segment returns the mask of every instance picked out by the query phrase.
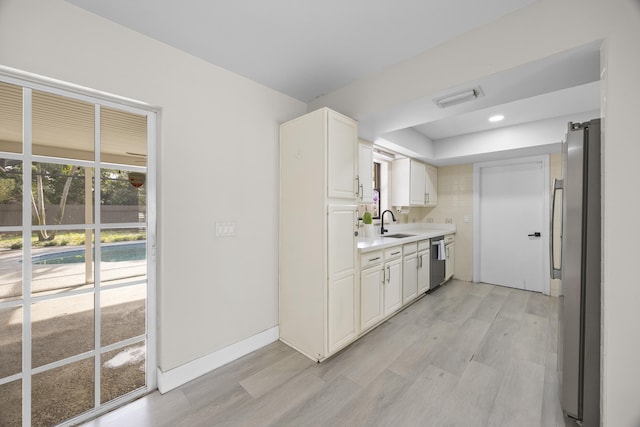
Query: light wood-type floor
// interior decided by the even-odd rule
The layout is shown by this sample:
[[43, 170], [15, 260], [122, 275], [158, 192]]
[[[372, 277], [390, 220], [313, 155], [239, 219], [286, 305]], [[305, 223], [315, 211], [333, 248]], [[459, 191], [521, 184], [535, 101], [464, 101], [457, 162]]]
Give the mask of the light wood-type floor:
[[278, 341], [163, 395], [156, 392], [90, 422], [89, 426], [423, 426], [518, 426], [565, 427], [558, 400], [557, 355], [557, 298], [508, 288], [453, 280], [396, 315], [338, 355], [318, 365]]

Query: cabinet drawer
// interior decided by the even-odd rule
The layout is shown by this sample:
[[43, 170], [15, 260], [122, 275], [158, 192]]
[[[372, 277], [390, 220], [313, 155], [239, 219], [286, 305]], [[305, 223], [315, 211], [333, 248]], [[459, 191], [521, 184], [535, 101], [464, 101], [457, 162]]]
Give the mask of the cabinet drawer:
[[397, 258], [402, 256], [402, 248], [401, 246], [397, 246], [391, 248], [385, 249], [384, 254], [385, 261], [386, 261]]
[[418, 242], [417, 243], [418, 247], [418, 251], [421, 251], [430, 249], [430, 240], [428, 239], [426, 240], [422, 240]]
[[450, 235], [445, 235], [444, 240], [445, 240], [445, 244], [449, 244], [454, 242], [455, 239], [453, 234], [448, 234]]
[[383, 251], [374, 251], [376, 252], [371, 252], [361, 255], [360, 262], [360, 266], [362, 270], [366, 268], [383, 262]]
[[407, 255], [410, 254], [417, 252], [417, 242], [412, 242], [414, 243], [410, 243], [404, 244], [402, 249], [403, 251], [403, 255]]

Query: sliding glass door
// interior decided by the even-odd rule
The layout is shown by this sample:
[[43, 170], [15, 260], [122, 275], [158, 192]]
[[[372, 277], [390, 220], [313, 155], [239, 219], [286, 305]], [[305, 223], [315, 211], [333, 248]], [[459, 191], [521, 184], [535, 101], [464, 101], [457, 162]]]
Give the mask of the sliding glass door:
[[155, 113], [138, 107], [18, 80], [13, 77], [0, 75], [0, 425], [49, 426], [81, 419], [144, 393], [155, 386], [154, 321], [154, 302], [155, 183], [152, 165], [156, 121]]

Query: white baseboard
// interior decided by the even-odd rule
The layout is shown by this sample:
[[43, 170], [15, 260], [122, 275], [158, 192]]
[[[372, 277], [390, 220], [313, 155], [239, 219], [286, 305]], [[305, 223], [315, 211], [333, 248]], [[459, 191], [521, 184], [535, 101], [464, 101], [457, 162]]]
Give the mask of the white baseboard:
[[163, 373], [158, 367], [157, 374], [157, 383], [159, 392], [163, 394], [205, 374], [212, 371], [245, 355], [278, 340], [279, 336], [279, 327], [277, 326], [272, 328], [234, 344], [168, 371]]

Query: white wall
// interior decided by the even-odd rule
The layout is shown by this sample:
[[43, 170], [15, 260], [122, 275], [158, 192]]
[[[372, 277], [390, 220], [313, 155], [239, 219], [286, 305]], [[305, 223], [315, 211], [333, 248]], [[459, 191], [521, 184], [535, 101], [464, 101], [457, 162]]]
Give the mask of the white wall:
[[640, 48], [640, 2], [636, 0], [539, 0], [532, 5], [515, 12], [495, 22], [443, 44], [423, 54], [313, 101], [308, 109], [328, 106], [356, 118], [374, 115], [439, 91], [560, 52], [603, 39], [606, 50], [604, 58], [602, 113], [604, 118], [603, 173], [603, 425], [608, 426], [640, 426], [640, 380], [640, 340], [634, 328], [640, 321], [640, 311], [636, 308], [640, 297], [640, 288], [637, 284], [637, 244], [640, 240], [640, 228], [635, 225], [640, 207], [640, 198], [636, 197], [640, 174], [637, 162], [640, 157], [640, 144], [635, 124], [640, 113]]
[[[278, 263], [278, 124], [305, 112], [306, 106], [298, 101], [86, 12], [60, 0], [1, 0], [0, 5], [0, 64], [146, 102], [162, 108], [158, 171], [159, 185], [159, 362], [165, 372], [278, 325]], [[237, 237], [215, 238], [213, 225], [215, 221], [233, 221], [237, 223]]]
[[385, 134], [382, 137], [375, 140], [376, 145], [382, 146], [405, 156], [420, 159], [432, 159], [434, 156], [433, 142], [425, 136], [410, 128], [406, 128]]

